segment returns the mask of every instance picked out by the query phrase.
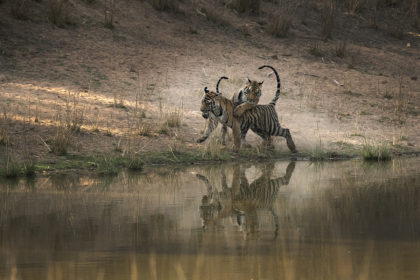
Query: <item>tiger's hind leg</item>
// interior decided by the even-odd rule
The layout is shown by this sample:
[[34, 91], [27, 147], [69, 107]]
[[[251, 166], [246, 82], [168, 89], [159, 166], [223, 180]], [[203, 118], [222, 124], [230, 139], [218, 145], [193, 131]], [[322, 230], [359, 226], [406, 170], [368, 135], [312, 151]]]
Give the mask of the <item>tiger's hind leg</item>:
[[292, 138], [291, 133], [290, 135], [290, 130], [286, 128], [281, 128], [280, 125], [277, 129], [277, 133], [273, 134], [276, 136], [281, 136], [286, 138], [286, 143], [288, 147], [292, 153], [296, 153], [297, 152], [296, 147]]
[[297, 153], [296, 147], [293, 140], [291, 135], [289, 129], [283, 129], [286, 131], [286, 135], [284, 137], [286, 138], [286, 142], [288, 147], [292, 153]]
[[262, 145], [263, 149], [268, 150], [274, 150], [274, 146], [272, 142], [272, 139], [270, 135], [262, 134], [263, 135], [258, 135], [263, 139], [263, 143]]

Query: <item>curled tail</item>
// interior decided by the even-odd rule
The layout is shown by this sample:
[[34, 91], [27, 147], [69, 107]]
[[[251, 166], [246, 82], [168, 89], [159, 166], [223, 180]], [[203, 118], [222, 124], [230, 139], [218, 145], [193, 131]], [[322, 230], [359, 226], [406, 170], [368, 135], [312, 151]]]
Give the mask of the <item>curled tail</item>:
[[268, 68], [272, 69], [276, 76], [277, 82], [277, 89], [275, 95], [275, 97], [270, 101], [269, 105], [271, 105], [275, 106], [278, 99], [279, 99], [280, 95], [280, 89], [281, 85], [280, 78], [276, 70], [276, 69], [271, 66], [267, 65], [264, 65], [258, 68], [259, 69]]
[[219, 85], [221, 81], [221, 80], [225, 79], [229, 79], [227, 78], [229, 77], [224, 76], [220, 77], [216, 85], [216, 91], [219, 95], [220, 94], [219, 89]]

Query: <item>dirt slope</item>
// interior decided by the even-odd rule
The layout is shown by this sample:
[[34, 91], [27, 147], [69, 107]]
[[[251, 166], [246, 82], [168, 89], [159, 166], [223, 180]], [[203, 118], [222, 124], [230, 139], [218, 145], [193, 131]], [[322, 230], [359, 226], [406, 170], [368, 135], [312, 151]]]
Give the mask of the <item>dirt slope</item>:
[[[213, 88], [218, 78], [223, 74], [231, 78], [220, 86], [227, 98], [243, 86], [246, 77], [264, 81], [262, 103], [267, 103], [273, 96], [275, 89], [275, 77], [256, 69], [265, 63], [278, 68], [282, 82], [282, 96], [276, 107], [282, 124], [290, 129], [300, 150], [310, 150], [320, 143], [326, 147], [339, 149], [345, 146], [362, 144], [366, 141], [391, 144], [400, 149], [419, 150], [420, 130], [420, 72], [420, 35], [408, 28], [402, 40], [391, 37], [381, 26], [378, 30], [370, 28], [368, 22], [358, 17], [341, 13], [338, 19], [333, 40], [323, 41], [318, 36], [320, 28], [317, 18], [317, 12], [305, 7], [305, 21], [301, 20], [304, 14], [298, 14], [288, 38], [276, 38], [266, 33], [267, 26], [260, 24], [274, 4], [263, 2], [261, 16], [243, 16], [221, 5], [214, 8], [225, 27], [207, 20], [202, 11], [203, 2], [185, 2], [181, 5], [182, 13], [175, 14], [155, 10], [148, 1], [123, 0], [115, 2], [113, 30], [104, 27], [104, 2], [71, 0], [67, 12], [67, 21], [61, 29], [48, 21], [48, 1], [27, 1], [29, 19], [24, 21], [16, 19], [10, 14], [11, 0], [0, 5], [0, 100], [2, 115], [2, 131], [8, 135], [9, 143], [8, 149], [18, 158], [30, 157], [43, 161], [55, 161], [58, 157], [48, 151], [58, 127], [67, 121], [81, 127], [81, 131], [70, 135], [69, 154], [113, 153], [193, 148], [203, 149], [204, 145], [194, 143], [206, 126], [199, 110], [204, 85]], [[171, 117], [181, 117], [181, 126], [162, 125]], [[336, 55], [336, 50], [345, 38], [346, 44], [345, 56], [341, 58]], [[287, 150], [283, 139], [276, 139], [276, 149]], [[256, 148], [261, 141], [250, 132], [249, 140]], [[1, 145], [1, 153], [6, 154], [6, 145]]]

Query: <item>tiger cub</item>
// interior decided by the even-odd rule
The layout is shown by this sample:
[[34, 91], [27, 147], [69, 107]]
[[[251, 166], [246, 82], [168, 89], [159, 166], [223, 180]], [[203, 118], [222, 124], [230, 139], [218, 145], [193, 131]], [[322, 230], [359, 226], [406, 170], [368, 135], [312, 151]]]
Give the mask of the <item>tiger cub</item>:
[[[202, 111], [202, 115], [205, 119], [209, 119], [208, 125], [205, 134], [197, 140], [197, 143], [201, 143], [204, 142], [217, 127], [219, 122], [218, 118], [214, 115], [214, 113], [208, 110], [206, 110], [206, 102], [204, 98], [203, 98], [200, 110]], [[226, 124], [222, 124], [222, 145], [226, 145], [226, 138], [227, 128]], [[222, 79], [228, 79], [227, 77], [223, 76], [221, 77], [220, 77], [216, 85], [216, 91], [219, 95], [220, 94], [219, 89], [219, 85]]]

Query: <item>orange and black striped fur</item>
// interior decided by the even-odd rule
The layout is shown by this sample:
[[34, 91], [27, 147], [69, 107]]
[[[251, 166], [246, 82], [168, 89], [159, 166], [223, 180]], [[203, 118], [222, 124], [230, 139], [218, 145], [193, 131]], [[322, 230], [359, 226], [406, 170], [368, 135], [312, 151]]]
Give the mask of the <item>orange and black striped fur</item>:
[[[248, 77], [248, 81], [244, 88], [239, 91], [232, 96], [232, 101], [235, 106], [234, 115], [239, 116], [243, 114], [243, 112], [252, 108], [259, 103], [259, 99], [261, 95], [261, 89], [263, 82], [251, 81]], [[205, 134], [196, 141], [199, 143], [204, 142], [210, 135], [213, 130], [217, 128], [219, 122], [217, 118], [211, 113], [207, 112], [202, 116], [209, 120]], [[222, 145], [226, 145], [226, 139], [227, 127], [223, 123], [222, 132]], [[219, 93], [219, 85], [222, 79], [228, 79], [227, 77], [223, 76], [219, 78], [219, 79], [216, 85], [216, 93]], [[202, 109], [205, 108], [205, 104], [203, 104], [204, 98], [202, 104]]]
[[237, 93], [236, 92], [232, 98], [232, 102], [233, 101], [235, 106], [234, 115], [239, 117], [247, 110], [251, 109], [257, 105], [261, 96], [261, 90], [263, 82], [252, 81], [248, 78], [247, 83], [243, 89]]
[[[203, 97], [200, 110], [202, 111], [202, 115], [204, 118], [209, 120], [205, 134], [197, 140], [197, 143], [201, 143], [205, 141], [210, 135], [213, 131], [213, 130], [217, 128], [219, 121], [212, 111], [207, 109], [207, 105], [208, 101], [205, 97], [204, 99]], [[226, 138], [227, 128], [226, 124], [222, 124], [222, 145], [226, 145]], [[228, 79], [227, 77], [223, 76], [221, 77], [220, 77], [216, 85], [216, 93], [220, 95], [219, 89], [219, 85], [222, 79]]]
[[209, 91], [207, 87], [205, 89], [205, 95], [202, 102], [201, 110], [203, 113], [203, 117], [207, 116], [211, 113], [223, 124], [233, 129], [234, 146], [232, 150], [238, 151], [241, 144], [241, 139], [244, 139], [247, 132], [250, 129], [264, 139], [266, 146], [272, 146], [272, 141], [271, 136], [281, 136], [286, 138], [288, 148], [293, 152], [296, 152], [295, 145], [290, 133], [289, 129], [281, 127], [279, 122], [277, 113], [275, 109], [275, 105], [280, 95], [280, 79], [277, 72], [273, 67], [264, 65], [258, 69], [269, 67], [275, 72], [277, 80], [277, 90], [275, 96], [269, 104], [265, 105], [256, 105], [252, 108], [244, 111], [240, 117], [234, 117], [234, 112], [235, 106], [233, 101], [224, 97], [219, 93]]

